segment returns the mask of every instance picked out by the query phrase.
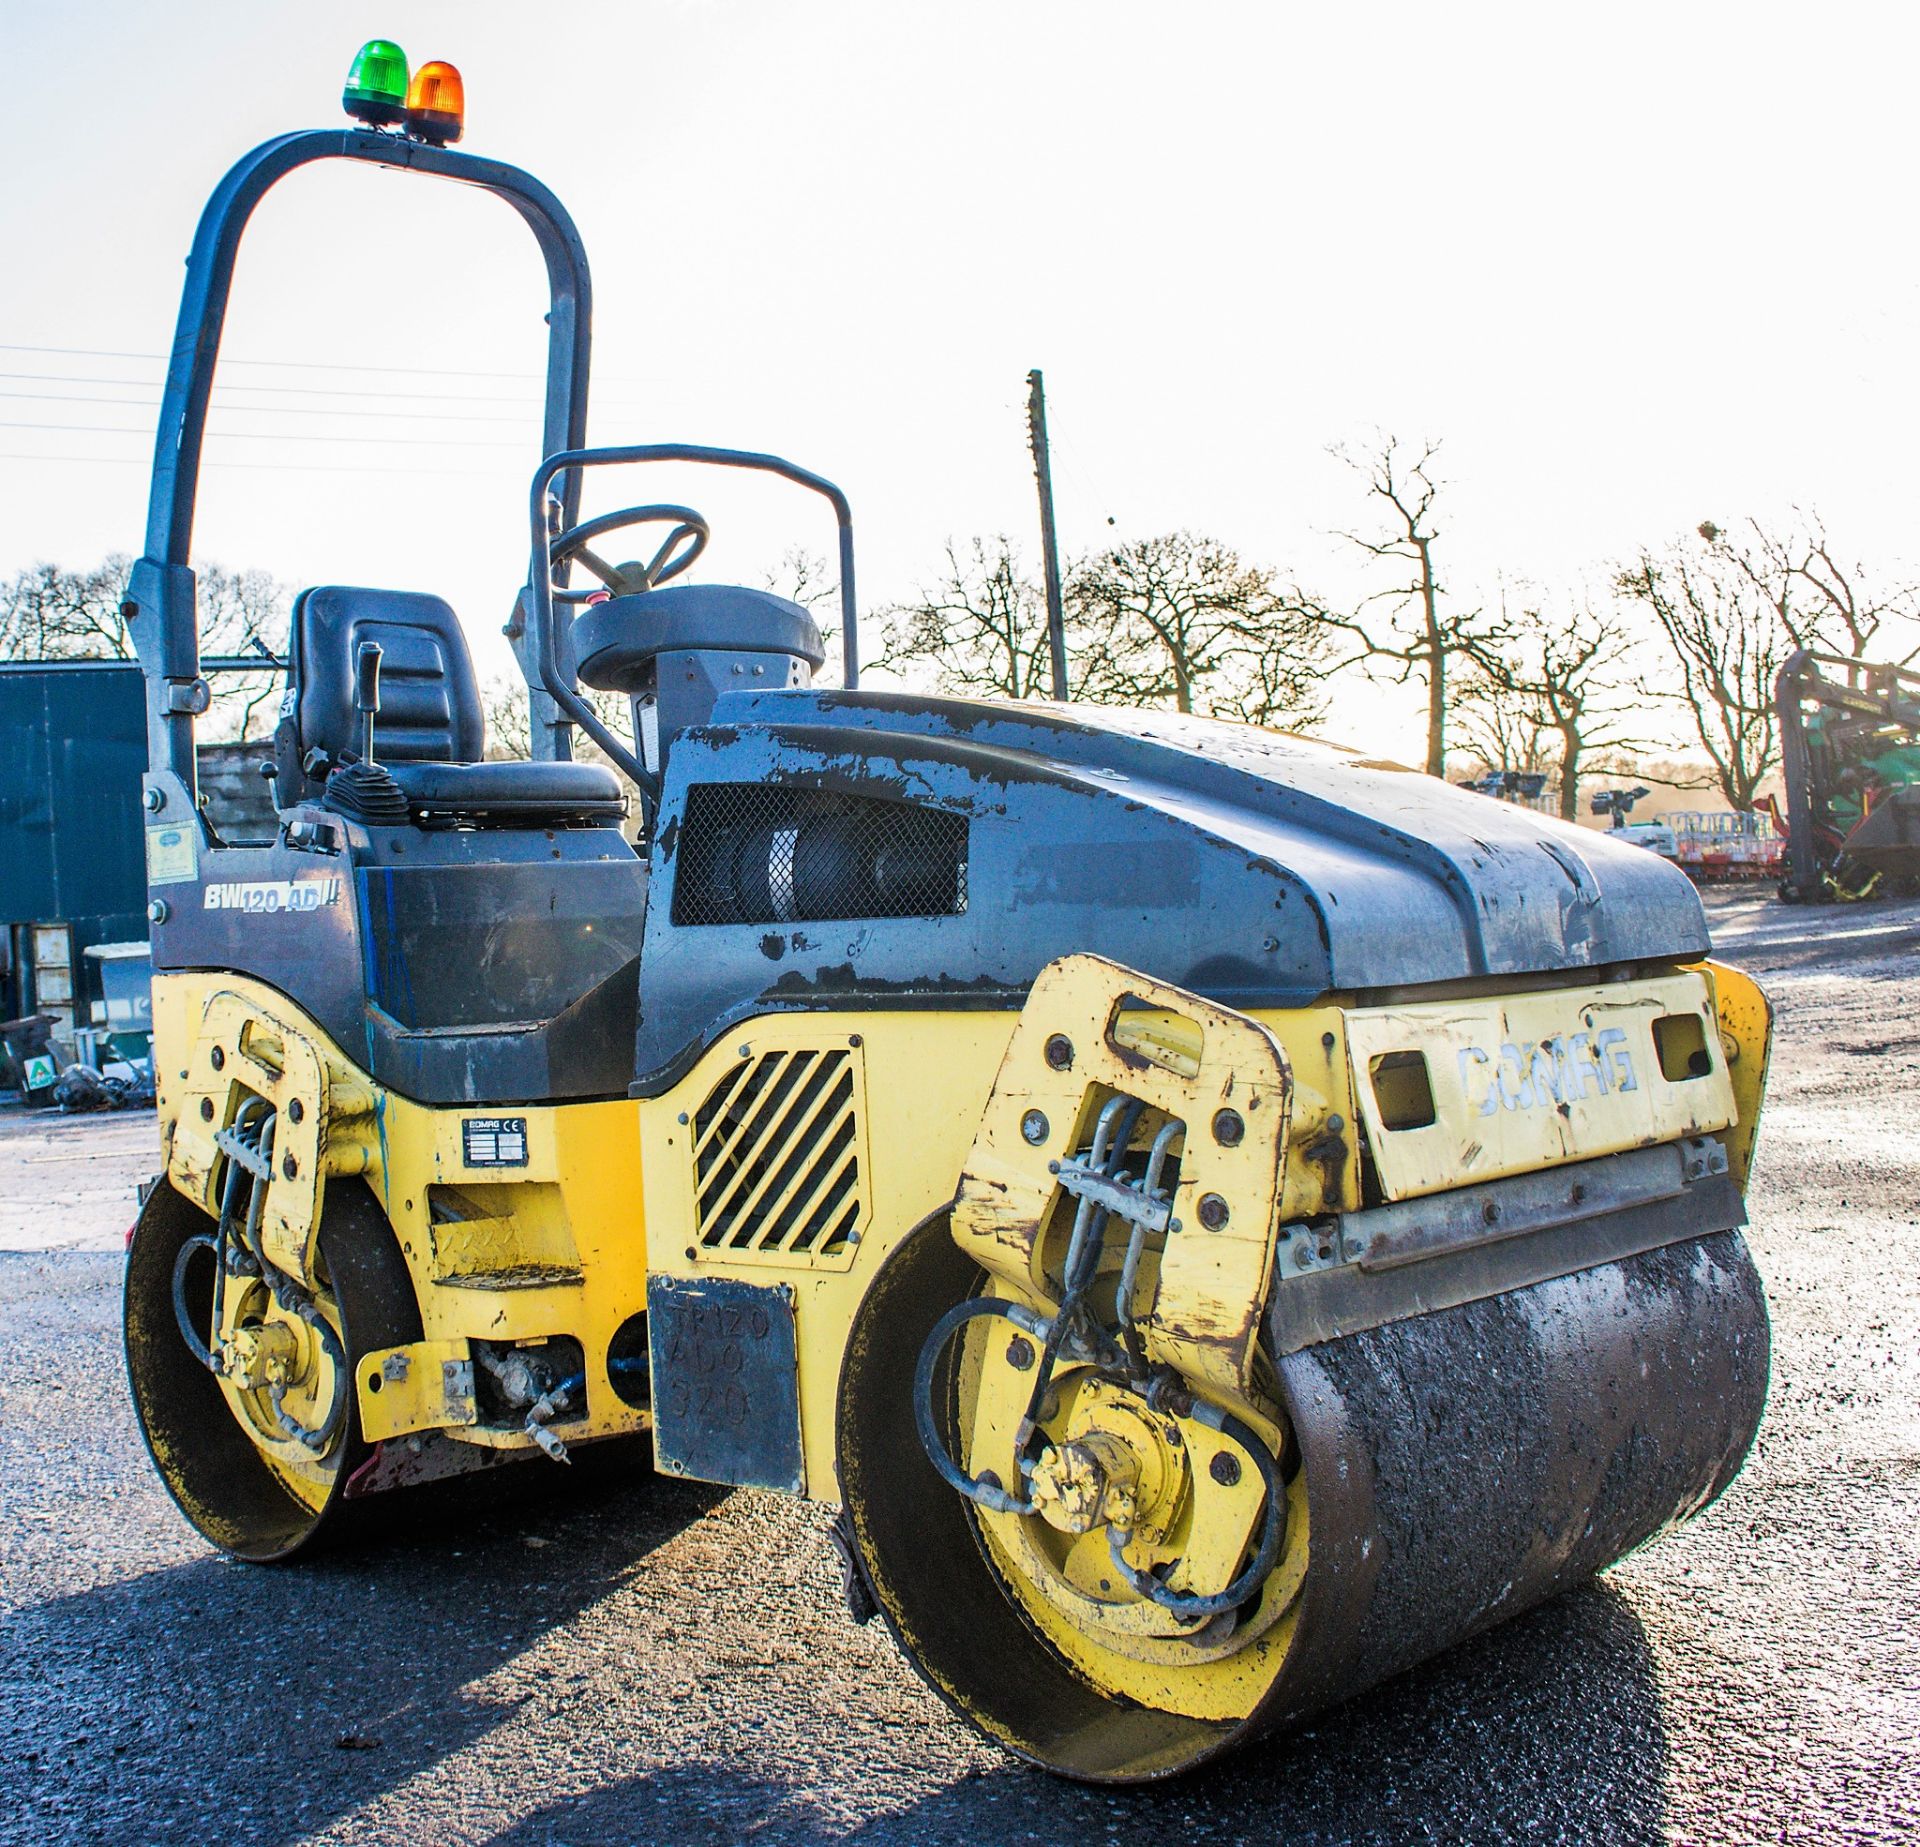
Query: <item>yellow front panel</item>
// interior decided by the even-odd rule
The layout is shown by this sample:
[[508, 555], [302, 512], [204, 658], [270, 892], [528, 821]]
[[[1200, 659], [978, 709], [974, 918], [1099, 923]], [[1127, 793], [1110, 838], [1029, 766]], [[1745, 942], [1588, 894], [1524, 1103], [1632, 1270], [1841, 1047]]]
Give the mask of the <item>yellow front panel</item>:
[[[834, 1420], [842, 1357], [858, 1304], [889, 1252], [920, 1222], [949, 1203], [1017, 1016], [1010, 1013], [775, 1014], [747, 1022], [726, 1034], [672, 1091], [639, 1105], [651, 1229], [649, 1261], [654, 1272], [677, 1278], [730, 1276], [765, 1286], [785, 1279], [793, 1288], [798, 1350], [798, 1382], [807, 1494], [817, 1499], [836, 1499]], [[830, 1094], [777, 1102], [764, 1126], [735, 1122], [741, 1149], [755, 1135], [771, 1161], [742, 1160], [727, 1174], [702, 1153], [728, 1132], [708, 1102], [746, 1081], [739, 1073], [803, 1055], [844, 1058], [858, 1110], [848, 1145], [865, 1168], [858, 1181], [859, 1218], [832, 1248], [793, 1248], [792, 1220], [780, 1205], [813, 1181], [805, 1201], [821, 1199], [842, 1170], [831, 1153], [813, 1171], [803, 1157], [783, 1179], [797, 1149], [830, 1148], [844, 1122]], [[725, 1220], [730, 1229], [711, 1245], [702, 1238], [728, 1185], [738, 1200], [758, 1189], [763, 1210]], [[785, 1224], [784, 1248], [760, 1246], [758, 1232]]]
[[[154, 981], [155, 1070], [162, 1134], [171, 1182], [195, 1198], [206, 1165], [201, 1103], [212, 1077], [209, 1061], [215, 1039], [236, 1040], [244, 1013], [277, 1023], [317, 1052], [317, 1064], [349, 1078], [359, 1113], [346, 1123], [310, 1104], [304, 1120], [320, 1137], [313, 1164], [295, 1164], [321, 1200], [328, 1173], [346, 1170], [365, 1177], [392, 1224], [413, 1280], [426, 1343], [454, 1351], [473, 1339], [515, 1343], [566, 1334], [580, 1341], [586, 1363], [588, 1414], [553, 1426], [567, 1440], [639, 1430], [650, 1420], [614, 1390], [607, 1368], [608, 1350], [620, 1326], [645, 1308], [647, 1262], [637, 1103], [624, 1099], [555, 1105], [426, 1106], [373, 1086], [311, 1020], [270, 987], [247, 977], [165, 972]], [[502, 1148], [497, 1132], [488, 1130], [487, 1150], [514, 1158], [512, 1166], [468, 1160], [469, 1128], [504, 1118], [524, 1126], [524, 1140]], [[466, 1426], [448, 1431], [462, 1441], [523, 1447], [529, 1440], [517, 1431]], [[371, 1405], [362, 1380], [362, 1403], [373, 1429], [392, 1421]], [[228, 1056], [218, 1076], [244, 1075], [244, 1061]], [[345, 1129], [350, 1137], [336, 1153], [327, 1144]]]
[[[1692, 971], [1656, 979], [1476, 1000], [1446, 1001], [1349, 1011], [1346, 1019], [1357, 1100], [1384, 1196], [1397, 1199], [1727, 1128], [1738, 1118], [1709, 983]], [[1386, 1077], [1405, 1069], [1380, 1062], [1418, 1053], [1423, 1060], [1432, 1118], [1422, 1125]]]

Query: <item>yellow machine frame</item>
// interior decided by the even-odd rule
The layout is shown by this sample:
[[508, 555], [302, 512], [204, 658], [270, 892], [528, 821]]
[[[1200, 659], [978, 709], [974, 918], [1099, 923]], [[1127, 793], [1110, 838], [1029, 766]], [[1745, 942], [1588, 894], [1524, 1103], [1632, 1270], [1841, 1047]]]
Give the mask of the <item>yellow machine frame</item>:
[[[155, 1045], [166, 1181], [211, 1214], [218, 1161], [212, 1138], [251, 1094], [268, 1099], [284, 1124], [262, 1230], [275, 1261], [309, 1281], [328, 1182], [363, 1178], [390, 1221], [420, 1305], [421, 1341], [360, 1356], [354, 1383], [361, 1433], [373, 1442], [430, 1430], [484, 1449], [532, 1449], [530, 1434], [477, 1422], [467, 1344], [577, 1337], [586, 1353], [586, 1411], [552, 1424], [565, 1443], [646, 1430], [652, 1414], [614, 1389], [604, 1359], [618, 1329], [645, 1309], [649, 1276], [787, 1283], [795, 1308], [804, 1493], [836, 1499], [835, 1396], [853, 1321], [874, 1273], [905, 1235], [949, 1208], [960, 1173], [978, 1174], [1045, 1084], [1004, 1069], [1023, 1018], [1113, 1009], [1147, 982], [1095, 957], [1070, 957], [1043, 976], [1025, 1015], [959, 1012], [767, 1015], [739, 1026], [713, 1045], [672, 1090], [650, 1099], [514, 1107], [526, 1125], [525, 1165], [511, 1176], [465, 1162], [462, 1124], [496, 1110], [425, 1107], [376, 1085], [306, 1017], [265, 984], [229, 974], [165, 973], [154, 980]], [[1263, 1296], [1280, 1225], [1359, 1204], [1362, 1146], [1395, 1197], [1457, 1183], [1480, 1147], [1494, 1150], [1477, 1171], [1487, 1177], [1711, 1130], [1720, 1133], [1743, 1185], [1764, 1077], [1770, 1014], [1757, 985], [1736, 971], [1710, 963], [1641, 982], [1365, 1009], [1336, 1004], [1239, 1020], [1285, 1076], [1275, 1195], [1232, 1291], [1250, 1313]], [[832, 1252], [708, 1247], [692, 1233], [701, 1212], [693, 1146], [698, 1108], [736, 1064], [829, 1048], [846, 1053], [853, 1081], [857, 1218]], [[1623, 1021], [1640, 1036], [1638, 1103], [1608, 1131], [1574, 1109], [1505, 1110], [1489, 1124], [1440, 1081], [1476, 1063], [1458, 1055], [1461, 1044], [1554, 1046], [1540, 1026], [1576, 1017]], [[1360, 1060], [1406, 1042], [1445, 1050], [1432, 1061], [1435, 1120], [1417, 1158], [1395, 1165], [1376, 1083], [1356, 1082]], [[1693, 1009], [1724, 1052], [1707, 1083], [1665, 1077], [1649, 1022]], [[1119, 1043], [1178, 1071], [1181, 1046], [1153, 1048], [1154, 1013], [1126, 1013]], [[1064, 1112], [1086, 1085], [1085, 1071], [1046, 1074]], [[1245, 1345], [1232, 1369], [1244, 1381]]]

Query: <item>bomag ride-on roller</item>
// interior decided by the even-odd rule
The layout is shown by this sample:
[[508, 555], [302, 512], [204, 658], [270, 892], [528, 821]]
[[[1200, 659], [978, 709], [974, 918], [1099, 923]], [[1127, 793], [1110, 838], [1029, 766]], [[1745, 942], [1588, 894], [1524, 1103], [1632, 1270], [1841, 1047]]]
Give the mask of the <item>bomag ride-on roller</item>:
[[[540, 1469], [597, 1440], [648, 1432], [659, 1470], [837, 1502], [850, 1606], [877, 1612], [953, 1710], [1013, 1751], [1071, 1777], [1158, 1778], [1331, 1704], [1600, 1570], [1719, 1495], [1751, 1444], [1766, 1391], [1769, 1325], [1739, 1227], [1768, 1053], [1769, 1009], [1753, 982], [1716, 962], [1689, 882], [1653, 855], [1341, 750], [1198, 718], [859, 691], [850, 513], [837, 488], [775, 457], [685, 446], [584, 447], [590, 297], [582, 247], [559, 202], [525, 173], [445, 146], [446, 108], [411, 119], [396, 88], [385, 125], [288, 135], [240, 161], [200, 221], [161, 418], [148, 541], [129, 599], [152, 715], [146, 802], [163, 1174], [138, 1217], [125, 1283], [132, 1393], [157, 1467], [191, 1523], [239, 1557], [280, 1560], [313, 1543], [344, 1506], [495, 1464]], [[319, 586], [294, 604], [269, 838], [222, 840], [195, 799], [194, 720], [206, 708], [188, 547], [204, 418], [240, 231], [277, 178], [322, 159], [460, 180], [502, 196], [532, 228], [552, 283], [545, 443], [529, 492], [530, 570], [509, 630], [531, 687], [533, 761], [489, 761], [468, 645], [449, 605], [425, 592]], [[838, 522], [844, 688], [813, 688], [823, 640], [807, 610], [759, 590], [683, 580], [709, 533], [688, 506], [637, 504], [582, 518], [582, 484], [650, 462], [760, 469], [826, 498]], [[627, 698], [632, 737], [604, 724], [582, 687]], [[652, 522], [665, 539], [618, 563], [620, 529]], [[571, 760], [577, 729], [616, 767]]]

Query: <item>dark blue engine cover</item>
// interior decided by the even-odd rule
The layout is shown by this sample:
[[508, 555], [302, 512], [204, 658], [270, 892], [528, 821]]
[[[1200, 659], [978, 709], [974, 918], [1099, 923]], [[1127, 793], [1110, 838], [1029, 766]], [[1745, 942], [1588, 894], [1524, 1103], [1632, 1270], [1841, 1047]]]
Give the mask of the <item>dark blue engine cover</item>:
[[1094, 951], [1237, 1008], [1299, 1006], [1333, 991], [1403, 990], [1480, 977], [1521, 977], [1697, 957], [1709, 947], [1703, 912], [1686, 876], [1647, 851], [1348, 752], [1238, 725], [1143, 711], [992, 704], [875, 693], [790, 691], [723, 696], [710, 723], [673, 739], [654, 852], [636, 1059], [639, 1093], [662, 1089], [732, 1020], [781, 1008], [1018, 1007], [1039, 968], [1065, 952]]

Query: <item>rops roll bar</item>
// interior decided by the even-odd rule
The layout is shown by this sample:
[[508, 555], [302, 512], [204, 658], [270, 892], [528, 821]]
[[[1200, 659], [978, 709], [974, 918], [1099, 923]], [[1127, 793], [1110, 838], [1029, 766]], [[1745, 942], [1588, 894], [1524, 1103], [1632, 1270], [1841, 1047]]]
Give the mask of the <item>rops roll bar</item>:
[[[533, 232], [547, 266], [551, 300], [542, 447], [545, 452], [577, 450], [585, 435], [591, 315], [591, 278], [578, 230], [556, 197], [529, 174], [509, 164], [359, 127], [294, 132], [259, 145], [231, 168], [203, 209], [191, 250], [156, 435], [144, 556], [134, 566], [123, 611], [149, 690], [148, 810], [196, 812], [193, 724], [209, 700], [199, 661], [191, 537], [206, 418], [237, 251], [245, 226], [267, 190], [295, 169], [320, 160], [346, 159], [455, 180], [495, 193], [513, 206]], [[544, 615], [531, 613], [522, 664], [533, 693], [532, 751], [537, 759], [568, 756], [568, 738], [528, 664], [551, 654], [551, 604]], [[563, 485], [564, 515], [570, 524], [577, 507], [577, 478]]]

